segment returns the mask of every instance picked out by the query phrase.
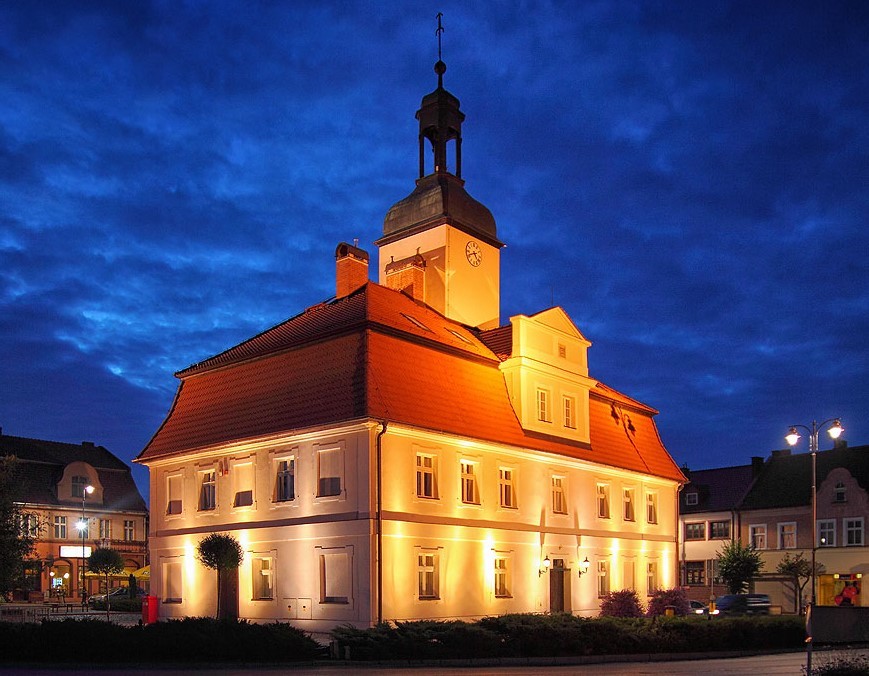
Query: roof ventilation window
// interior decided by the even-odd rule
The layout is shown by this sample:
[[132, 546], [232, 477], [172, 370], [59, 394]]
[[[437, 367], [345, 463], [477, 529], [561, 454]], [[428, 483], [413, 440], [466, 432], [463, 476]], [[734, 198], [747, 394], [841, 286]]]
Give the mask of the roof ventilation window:
[[471, 341], [461, 334], [453, 329], [447, 328], [446, 330], [460, 340], [466, 344], [471, 345]]
[[419, 328], [424, 331], [431, 332], [431, 330], [424, 324], [413, 316], [403, 313], [401, 313], [406, 319]]

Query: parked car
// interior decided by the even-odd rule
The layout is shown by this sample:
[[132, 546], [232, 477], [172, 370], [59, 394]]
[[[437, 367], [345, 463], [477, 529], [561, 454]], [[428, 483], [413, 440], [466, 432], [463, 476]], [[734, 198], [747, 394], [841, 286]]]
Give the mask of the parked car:
[[[108, 597], [110, 601], [114, 601], [129, 598], [129, 587], [118, 587], [109, 592]], [[107, 597], [106, 594], [92, 595], [88, 599], [88, 603], [92, 605], [105, 602]], [[145, 593], [143, 589], [137, 587], [136, 593], [138, 598], [144, 597]]]
[[700, 601], [694, 600], [689, 600], [690, 610], [690, 614], [696, 614], [700, 615], [707, 614], [709, 611], [708, 606], [704, 604]]
[[715, 601], [716, 607], [712, 614], [716, 615], [764, 615], [769, 614], [771, 605], [768, 594], [729, 594], [720, 597]]

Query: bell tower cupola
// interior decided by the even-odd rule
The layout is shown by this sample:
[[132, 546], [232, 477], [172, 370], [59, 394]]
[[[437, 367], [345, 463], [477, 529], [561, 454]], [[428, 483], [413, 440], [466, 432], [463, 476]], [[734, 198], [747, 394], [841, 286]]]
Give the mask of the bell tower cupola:
[[[415, 118], [419, 121], [419, 177], [412, 193], [392, 206], [384, 218], [383, 235], [376, 243], [379, 249], [379, 282], [388, 286], [387, 267], [393, 268], [407, 259], [421, 256], [425, 263], [421, 297], [424, 302], [451, 319], [479, 328], [493, 328], [499, 325], [500, 285], [500, 250], [504, 245], [498, 240], [495, 221], [489, 209], [468, 194], [462, 178], [462, 125], [466, 116], [461, 112], [459, 99], [444, 88], [444, 75], [447, 68], [441, 57], [442, 15], [438, 14], [438, 59], [434, 68], [437, 78], [437, 89], [423, 97]], [[428, 172], [426, 159], [430, 152], [433, 161]], [[448, 156], [451, 148], [454, 152], [453, 163]]]

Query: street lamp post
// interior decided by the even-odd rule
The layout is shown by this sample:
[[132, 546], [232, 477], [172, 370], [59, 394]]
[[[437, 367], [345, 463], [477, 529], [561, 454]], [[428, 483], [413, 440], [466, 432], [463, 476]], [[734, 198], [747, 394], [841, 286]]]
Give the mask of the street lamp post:
[[94, 492], [94, 486], [88, 485], [82, 489], [82, 504], [81, 519], [76, 526], [79, 530], [82, 542], [82, 552], [80, 570], [80, 595], [83, 604], [86, 600], [85, 593], [85, 573], [84, 569], [85, 553], [85, 535], [87, 528], [87, 522], [85, 519], [85, 503], [86, 497]]
[[800, 436], [796, 428], [800, 428], [809, 432], [809, 448], [811, 455], [812, 476], [811, 481], [811, 520], [812, 536], [811, 559], [811, 583], [810, 598], [807, 613], [807, 664], [806, 668], [807, 676], [812, 676], [812, 634], [810, 624], [812, 610], [816, 603], [816, 561], [817, 539], [817, 458], [819, 433], [826, 425], [830, 424], [827, 432], [833, 440], [838, 439], [844, 430], [839, 418], [831, 418], [819, 424], [813, 420], [810, 427], [803, 425], [792, 425], [785, 439], [790, 446], [794, 446], [799, 442]]

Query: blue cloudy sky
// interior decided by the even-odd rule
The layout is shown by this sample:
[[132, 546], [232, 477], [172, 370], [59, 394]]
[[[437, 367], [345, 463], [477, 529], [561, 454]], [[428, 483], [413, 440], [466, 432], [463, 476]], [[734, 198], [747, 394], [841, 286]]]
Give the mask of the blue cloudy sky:
[[469, 193], [492, 209], [502, 241], [502, 318], [561, 304], [589, 339], [592, 376], [657, 408], [661, 436], [677, 462], [696, 468], [741, 464], [781, 446], [787, 426], [841, 415], [851, 445], [869, 443], [869, 234], [869, 2], [497, 1], [385, 2], [73, 1], [0, 4], [0, 425], [7, 434], [75, 442], [94, 440], [130, 462], [167, 414], [177, 383], [173, 373], [259, 332], [334, 294], [334, 246], [357, 238], [372, 254], [387, 208], [410, 192], [417, 174], [416, 110], [422, 96], [436, 86], [436, 12], [444, 12], [445, 85], [461, 100], [464, 113], [463, 173]]

